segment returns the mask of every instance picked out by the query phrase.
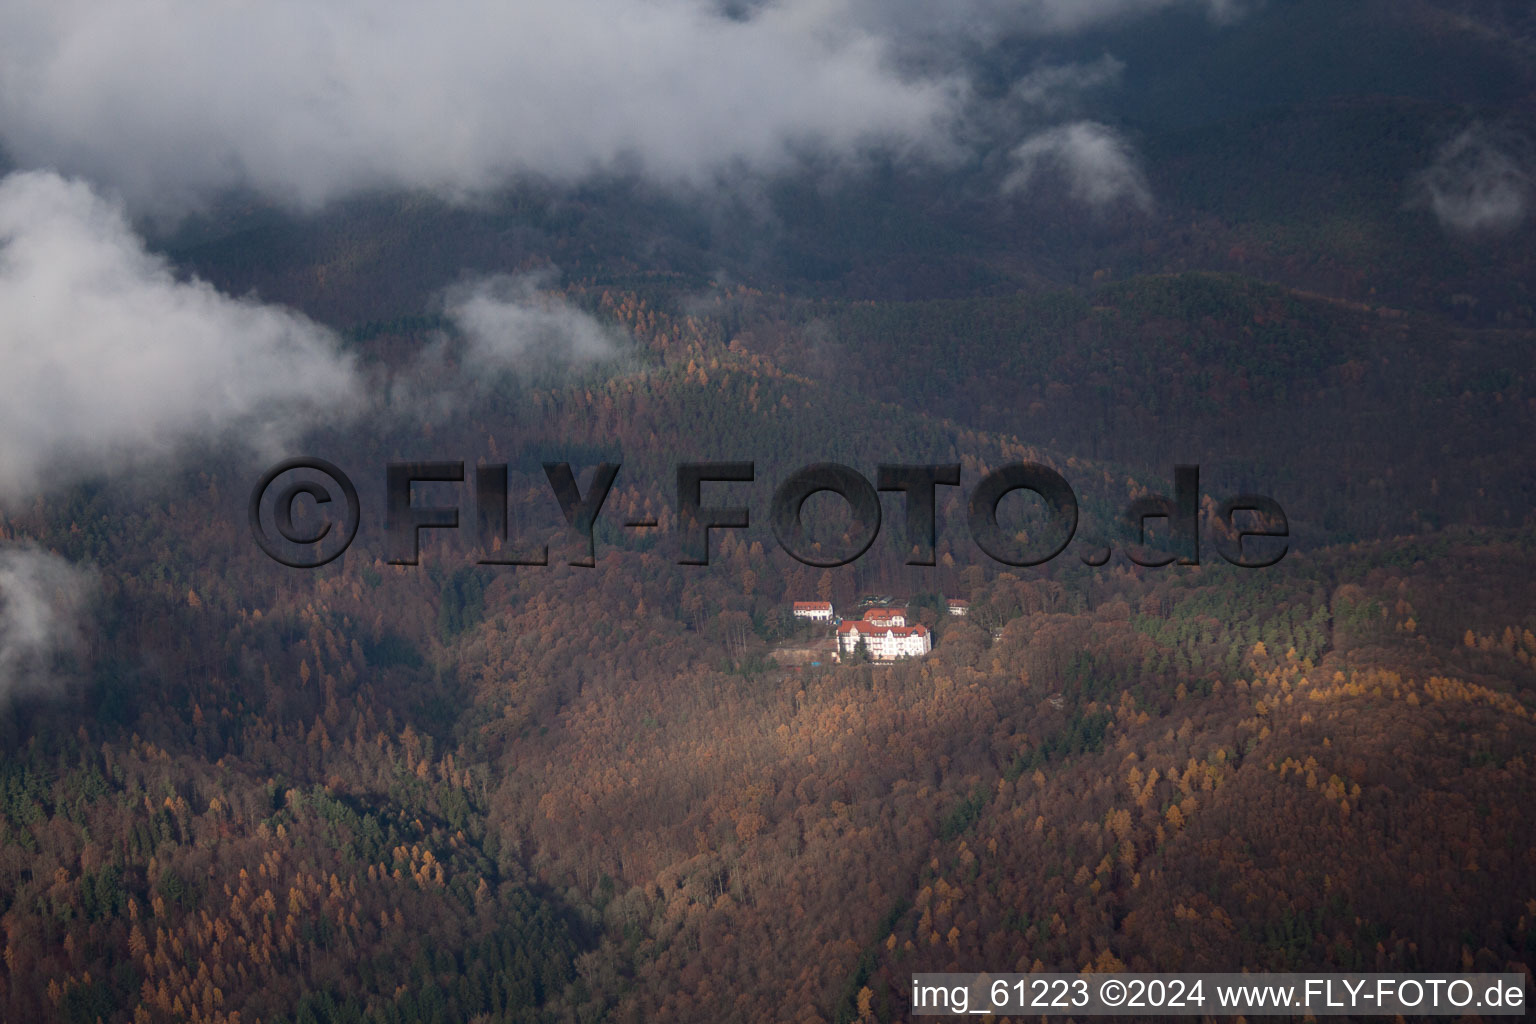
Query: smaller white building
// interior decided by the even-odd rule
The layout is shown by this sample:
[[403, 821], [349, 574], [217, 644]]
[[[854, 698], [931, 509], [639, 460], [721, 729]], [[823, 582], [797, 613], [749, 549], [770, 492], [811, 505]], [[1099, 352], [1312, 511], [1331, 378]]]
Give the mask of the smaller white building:
[[911, 657], [920, 657], [932, 650], [931, 636], [925, 626], [877, 626], [866, 620], [848, 620], [838, 626], [838, 657], [854, 653], [862, 639], [870, 659], [878, 661], [888, 661]]
[[821, 601], [795, 601], [792, 607], [792, 613], [794, 617], [819, 622], [830, 623], [834, 617], [833, 605], [829, 602]]
[[947, 610], [950, 615], [959, 617], [963, 617], [967, 615], [969, 611], [969, 602], [963, 599], [953, 598], [947, 600]]
[[903, 627], [908, 626], [904, 609], [892, 607], [871, 607], [866, 610], [862, 618], [863, 622], [876, 627]]

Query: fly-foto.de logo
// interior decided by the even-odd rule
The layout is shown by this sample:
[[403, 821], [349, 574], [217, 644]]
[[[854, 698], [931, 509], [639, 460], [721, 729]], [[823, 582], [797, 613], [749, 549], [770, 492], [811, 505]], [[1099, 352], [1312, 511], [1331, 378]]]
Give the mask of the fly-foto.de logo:
[[[881, 491], [903, 494], [906, 565], [934, 566], [939, 530], [938, 489], [962, 486], [960, 464], [880, 464], [874, 482], [852, 467], [827, 461], [804, 466], [777, 484], [767, 513], [773, 533], [784, 551], [803, 564], [829, 569], [863, 557], [881, 532]], [[261, 550], [284, 565], [311, 569], [333, 561], [353, 543], [361, 522], [361, 503], [354, 483], [340, 468], [320, 458], [287, 459], [268, 470], [252, 489], [248, 509], [251, 531]], [[964, 514], [972, 541], [990, 559], [1014, 567], [1038, 566], [1061, 555], [1079, 533], [1079, 504], [1070, 483], [1055, 470], [1037, 462], [1014, 462], [990, 471], [968, 491]], [[1126, 538], [1125, 556], [1141, 567], [1200, 564], [1200, 486], [1198, 465], [1177, 465], [1172, 496], [1146, 495], [1131, 501], [1116, 524]], [[460, 530], [462, 503], [417, 503], [416, 484], [456, 485], [461, 500], [467, 472], [464, 461], [389, 462], [384, 468], [384, 524], [388, 562], [398, 565], [417, 565], [422, 530]], [[711, 531], [750, 528], [753, 510], [746, 504], [704, 504], [703, 485], [744, 485], [756, 481], [755, 462], [681, 462], [675, 469], [677, 563], [685, 565], [709, 565]], [[1223, 560], [1245, 569], [1275, 565], [1288, 551], [1289, 525], [1282, 507], [1270, 497], [1245, 492], [1218, 503], [1213, 546]], [[507, 464], [474, 466], [472, 483], [474, 519], [481, 565], [548, 566], [548, 544], [522, 546], [509, 533]], [[543, 469], [571, 536], [574, 566], [596, 566], [594, 528], [621, 469], [619, 462], [596, 465], [583, 491], [569, 462], [544, 462]], [[833, 543], [813, 538], [804, 514], [808, 499], [825, 491], [844, 501], [850, 524]], [[1036, 520], [1029, 531], [1011, 531], [999, 521], [999, 505], [1015, 491], [1034, 495]], [[1085, 565], [1104, 566], [1114, 554], [1111, 545], [1093, 543], [1077, 555]], [[630, 530], [659, 531], [658, 519], [642, 519], [619, 524]], [[1159, 520], [1162, 534], [1154, 546], [1148, 533]]]

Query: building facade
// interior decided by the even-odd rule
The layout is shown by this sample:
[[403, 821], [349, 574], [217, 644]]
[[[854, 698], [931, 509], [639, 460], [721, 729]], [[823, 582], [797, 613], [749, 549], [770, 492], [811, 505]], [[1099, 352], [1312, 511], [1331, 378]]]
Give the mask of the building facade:
[[829, 602], [821, 601], [793, 602], [792, 613], [794, 617], [813, 621], [830, 623], [834, 617], [833, 605]]
[[904, 627], [908, 625], [904, 609], [889, 607], [871, 607], [865, 611], [862, 621], [870, 625], [878, 627]]
[[877, 661], [887, 661], [911, 657], [920, 657], [928, 653], [932, 648], [930, 632], [923, 626], [878, 626], [866, 620], [847, 620], [838, 626], [838, 653], [840, 659], [855, 652], [861, 639], [870, 658]]

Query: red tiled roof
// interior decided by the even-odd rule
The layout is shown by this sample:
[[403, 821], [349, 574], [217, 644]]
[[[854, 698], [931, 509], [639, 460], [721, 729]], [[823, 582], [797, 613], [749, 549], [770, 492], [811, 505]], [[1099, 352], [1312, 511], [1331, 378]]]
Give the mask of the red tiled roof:
[[814, 601], [797, 601], [793, 603], [793, 610], [821, 610], [830, 611], [833, 605], [829, 602]]
[[913, 636], [923, 636], [927, 634], [926, 628], [922, 625], [908, 626], [876, 626], [866, 621], [860, 620], [844, 620], [838, 627], [838, 633], [860, 632], [875, 634], [888, 634], [898, 637]]

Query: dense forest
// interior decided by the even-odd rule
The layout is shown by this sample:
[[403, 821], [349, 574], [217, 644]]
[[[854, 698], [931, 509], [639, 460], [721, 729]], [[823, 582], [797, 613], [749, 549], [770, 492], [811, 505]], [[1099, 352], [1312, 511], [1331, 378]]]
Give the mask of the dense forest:
[[[957, 460], [970, 480], [1007, 460], [1045, 460], [1072, 479], [1086, 520], [1169, 484], [1166, 469], [1126, 479], [1115, 465], [1034, 446], [941, 413], [943, 394], [902, 407], [884, 393], [784, 369], [799, 337], [877, 331], [894, 346], [923, 329], [877, 306], [786, 315], [778, 302], [735, 294], [736, 335], [712, 318], [672, 316], [613, 290], [581, 298], [635, 340], [629, 369], [527, 390], [511, 413], [494, 393], [429, 425], [433, 450], [512, 463], [513, 519], [557, 553], [548, 567], [482, 567], [456, 538], [424, 538], [422, 566], [385, 563], [376, 465], [420, 452], [421, 441], [383, 430], [310, 442], [358, 471], [369, 514], [349, 554], [319, 571], [291, 570], [265, 559], [236, 514], [256, 470], [228, 458], [184, 474], [172, 503], [109, 481], [6, 519], [6, 536], [43, 537], [71, 559], [104, 567], [95, 636], [59, 667], [65, 690], [8, 707], [0, 825], [9, 1019], [351, 1021], [758, 1019], [757, 1005], [800, 1021], [896, 1020], [908, 972], [969, 969], [1524, 969], [1536, 948], [1531, 766], [1536, 534], [1489, 510], [1488, 522], [1300, 548], [1272, 568], [1087, 566], [1070, 556], [1027, 571], [991, 563], [965, 536], [959, 492], [941, 499], [938, 566], [905, 566], [896, 540], [841, 569], [811, 569], [784, 555], [765, 526], [773, 478], [814, 458]], [[1141, 338], [1214, 324], [1234, 302], [1302, 321], [1296, 337], [1351, 335], [1360, 315], [1243, 282], [1153, 280], [1058, 304], [1067, 325], [1088, 314]], [[899, 665], [779, 666], [790, 600], [824, 598], [846, 608], [866, 593], [894, 594], [938, 634], [932, 656]], [[671, 462], [725, 454], [759, 455], [753, 528], [715, 533], [711, 566], [676, 565]], [[591, 570], [562, 565], [560, 519], [536, 461], [561, 450], [577, 464], [622, 460]], [[1300, 355], [1261, 364], [1271, 384], [1211, 401], [1329, 403], [1337, 376]], [[1299, 535], [1352, 507], [1353, 495], [1319, 486], [1285, 495]], [[1082, 379], [1042, 349], [1017, 386], [1047, 396]], [[995, 351], [985, 306], [935, 309], [980, 323], [926, 328]], [[359, 333], [359, 345], [383, 352], [422, 328], [408, 323]], [[661, 519], [661, 541], [606, 525], [642, 513]], [[967, 380], [961, 342], [931, 386]], [[968, 597], [967, 618], [943, 615], [940, 595]], [[1154, 376], [1149, 387], [1176, 401], [1185, 382]], [[1043, 314], [1006, 318], [1048, 332]]]
[[[358, 411], [303, 427], [281, 446], [208, 428], [157, 459], [84, 470], [0, 507], [0, 1020], [78, 1024], [585, 1024], [909, 1021], [912, 973], [1066, 971], [1524, 972], [1536, 965], [1536, 215], [1488, 234], [1447, 232], [1412, 183], [1465, 125], [1536, 126], [1536, 25], [1527, 3], [1277, 1], [1159, 6], [1160, 17], [1045, 42], [1024, 32], [970, 55], [983, 98], [1038, 72], [1117, 55], [1123, 80], [1102, 114], [1142, 157], [1147, 202], [1121, 217], [1027, 190], [1001, 203], [996, 159], [907, 164], [887, 151], [845, 168], [807, 158], [779, 174], [732, 167], [736, 191], [651, 180], [621, 164], [572, 184], [529, 172], [476, 199], [371, 186], [309, 210], [237, 191], [145, 232], [167, 278], [244, 305], [281, 304], [321, 324], [370, 396]], [[774, 488], [800, 466], [842, 462], [874, 481], [882, 463], [959, 465], [963, 484], [938, 488], [935, 564], [908, 564], [902, 495], [884, 494], [879, 537], [857, 561], [824, 569], [791, 558], [769, 524]], [[335, 462], [357, 483], [362, 521], [346, 554], [314, 570], [279, 565], [251, 537], [250, 490], [269, 465], [299, 453]], [[1072, 485], [1080, 524], [1062, 555], [1030, 568], [991, 560], [971, 536], [966, 499], [987, 473], [1020, 461], [1048, 466]], [[794, 601], [897, 605], [934, 637], [925, 658], [832, 661], [830, 631], [794, 619]], [[1148, 567], [1130, 558], [1125, 508], [1174, 490], [1175, 466], [1199, 465], [1199, 563]], [[466, 481], [420, 486], [415, 504], [458, 506], [458, 528], [421, 531], [420, 565], [392, 564], [386, 529], [386, 463], [463, 460]], [[709, 484], [708, 503], [750, 507], [749, 527], [711, 531], [709, 565], [680, 564], [679, 463], [752, 461], [753, 481]], [[78, 628], [25, 658], [11, 558], [71, 567], [55, 586]], [[1236, 531], [1219, 506], [1240, 493], [1270, 496], [1287, 515], [1284, 557], [1266, 569], [1237, 568], [1216, 552]], [[454, 298], [488, 274], [540, 345], [488, 363]], [[475, 469], [507, 466], [507, 544], [548, 553], [547, 565], [486, 564], [476, 528]], [[544, 465], [565, 462], [585, 491], [599, 463], [619, 464], [584, 567]], [[840, 504], [821, 494], [805, 507], [815, 542], [835, 550], [854, 529]], [[1021, 494], [998, 507], [1003, 532], [1024, 547], [1041, 542], [1037, 512]], [[1536, 210], [1536, 163], [1508, 178]]]

